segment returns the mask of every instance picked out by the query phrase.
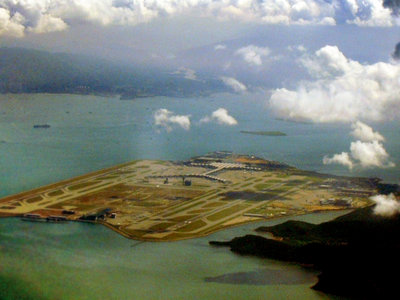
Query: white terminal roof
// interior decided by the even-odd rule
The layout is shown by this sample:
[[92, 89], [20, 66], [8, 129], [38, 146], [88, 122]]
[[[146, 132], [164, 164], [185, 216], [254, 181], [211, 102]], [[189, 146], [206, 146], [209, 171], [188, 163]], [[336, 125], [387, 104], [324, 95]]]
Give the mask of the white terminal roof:
[[246, 168], [247, 166], [243, 164], [237, 163], [224, 163], [214, 162], [209, 164], [210, 165], [217, 168], [228, 168], [226, 169], [233, 168]]

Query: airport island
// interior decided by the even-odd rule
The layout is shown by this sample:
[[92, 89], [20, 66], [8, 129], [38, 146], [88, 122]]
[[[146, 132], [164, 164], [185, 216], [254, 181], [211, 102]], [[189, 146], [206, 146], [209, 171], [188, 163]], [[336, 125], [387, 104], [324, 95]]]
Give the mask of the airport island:
[[228, 227], [251, 222], [286, 216], [298, 215], [323, 211], [365, 207], [371, 204], [369, 197], [377, 192], [379, 178], [356, 178], [336, 176], [301, 170], [279, 162], [271, 161], [249, 155], [236, 154], [226, 151], [218, 151], [179, 162], [148, 160], [140, 160], [127, 163], [0, 199], [0, 216], [5, 217], [16, 216], [28, 221], [45, 221], [52, 222], [75, 221], [98, 223], [106, 226], [128, 238], [146, 241], [173, 241], [203, 236]]

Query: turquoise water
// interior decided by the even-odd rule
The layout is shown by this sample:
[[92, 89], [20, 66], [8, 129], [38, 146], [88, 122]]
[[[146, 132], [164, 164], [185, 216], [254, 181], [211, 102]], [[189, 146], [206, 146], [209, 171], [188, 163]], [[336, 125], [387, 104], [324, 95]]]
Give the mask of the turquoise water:
[[[285, 162], [300, 168], [343, 175], [364, 176], [377, 176], [392, 182], [398, 182], [400, 175], [400, 168], [356, 170], [350, 172], [342, 166], [322, 165], [323, 155], [348, 151], [351, 139], [349, 135], [350, 125], [327, 125], [291, 123], [277, 120], [268, 112], [265, 95], [259, 94], [234, 95], [228, 94], [219, 94], [204, 98], [176, 99], [160, 97], [139, 99], [132, 101], [122, 101], [117, 98], [106, 98], [90, 96], [37, 94], [39, 95], [0, 95], [0, 197], [56, 181], [135, 159], [153, 159], [182, 160], [211, 151], [220, 150], [229, 150], [241, 153], [254, 154], [269, 159]], [[192, 115], [192, 130], [176, 129], [169, 133], [155, 127], [153, 115], [158, 108], [166, 108], [180, 115]], [[394, 122], [382, 124], [370, 124], [387, 138], [385, 146], [395, 164], [400, 165], [400, 138], [399, 123]], [[222, 126], [212, 123], [199, 125], [199, 120], [220, 107], [225, 107], [240, 124], [236, 126]], [[287, 137], [271, 137], [241, 134], [239, 130], [278, 130], [287, 133]], [[51, 129], [33, 129], [33, 124], [51, 124]]]
[[[400, 176], [398, 168], [383, 170], [355, 170], [351, 173], [344, 168], [322, 165], [322, 155], [347, 151], [350, 143], [349, 125], [331, 125], [299, 124], [275, 120], [266, 107], [264, 95], [239, 95], [221, 94], [199, 99], [171, 99], [160, 97], [130, 101], [90, 96], [54, 95], [0, 95], [0, 197], [135, 159], [153, 159], [182, 160], [211, 151], [226, 150], [256, 155], [290, 164], [300, 168], [338, 174], [353, 175], [378, 176], [395, 183]], [[212, 239], [223, 240], [248, 233], [260, 224], [252, 224], [219, 232], [209, 237], [170, 243], [141, 243], [126, 239], [101, 226], [74, 223], [64, 224], [46, 224], [23, 222], [17, 219], [0, 219], [0, 298], [11, 299], [151, 299], [323, 299], [328, 297], [308, 289], [315, 281], [314, 274], [296, 266], [273, 261], [235, 255], [227, 249], [210, 247], [207, 242]], [[154, 127], [153, 114], [158, 108], [166, 108], [178, 114], [191, 114], [192, 130], [176, 129], [169, 133]], [[396, 164], [400, 166], [400, 135], [397, 122], [373, 125], [387, 138], [386, 148]], [[199, 120], [220, 107], [226, 108], [239, 122], [239, 126], [229, 127], [212, 124], [199, 124]], [[287, 133], [287, 137], [266, 137], [241, 134], [239, 130], [278, 130]], [[335, 214], [319, 214], [303, 217], [309, 221], [318, 222], [332, 218]], [[50, 129], [33, 129], [33, 124], [51, 124]]]
[[[127, 239], [100, 225], [77, 223], [55, 224], [25, 222], [14, 218], [0, 219], [0, 288], [1, 281], [14, 279], [16, 283], [0, 290], [0, 299], [21, 299], [25, 295], [29, 295], [34, 299], [329, 299], [333, 298], [308, 288], [316, 282], [315, 273], [295, 265], [270, 260], [239, 256], [232, 253], [226, 248], [216, 248], [208, 245], [208, 240], [227, 240], [247, 233], [261, 224], [270, 225], [285, 221], [286, 219], [247, 225], [222, 231], [208, 237], [176, 242], [162, 243], [139, 242]], [[296, 219], [318, 222], [330, 219], [341, 214], [337, 212], [298, 217]], [[235, 280], [227, 283], [211, 282], [205, 278], [227, 276]]]

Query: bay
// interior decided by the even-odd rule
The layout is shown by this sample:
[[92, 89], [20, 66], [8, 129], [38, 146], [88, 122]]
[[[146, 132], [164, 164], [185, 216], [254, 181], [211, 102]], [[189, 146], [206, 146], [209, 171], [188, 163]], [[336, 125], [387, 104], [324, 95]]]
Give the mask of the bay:
[[[73, 95], [34, 94], [0, 95], [0, 196], [16, 193], [121, 163], [137, 159], [185, 160], [191, 157], [218, 150], [230, 150], [238, 153], [253, 154], [268, 159], [284, 162], [299, 168], [340, 175], [379, 177], [389, 182], [398, 182], [400, 175], [399, 167], [382, 169], [364, 169], [356, 168], [350, 171], [342, 166], [334, 165], [326, 165], [322, 163], [323, 156], [348, 151], [352, 138], [349, 134], [351, 128], [350, 124], [309, 124], [288, 122], [277, 120], [267, 107], [265, 93], [240, 95], [218, 94], [202, 98], [173, 99], [164, 97], [144, 98], [124, 102], [117, 97], [104, 97]], [[385, 147], [396, 165], [400, 165], [400, 134], [398, 122], [388, 122], [381, 124], [370, 124], [386, 137]], [[165, 108], [177, 115], [191, 115], [191, 130], [176, 128], [170, 132], [154, 125], [154, 113], [161, 108]], [[226, 126], [213, 123], [201, 123], [200, 120], [220, 107], [225, 108], [238, 122], [238, 126]], [[282, 131], [288, 135], [279, 137], [266, 137], [240, 134], [240, 130], [259, 131]], [[46, 129], [33, 129], [34, 124], [48, 124], [52, 127]]]
[[[323, 155], [348, 151], [351, 140], [349, 124], [309, 124], [280, 121], [269, 111], [264, 93], [239, 95], [219, 94], [204, 98], [176, 99], [161, 97], [122, 101], [115, 97], [37, 94], [0, 95], [0, 196], [5, 196], [121, 163], [137, 159], [183, 160], [212, 151], [225, 150], [254, 155], [287, 163], [298, 168], [342, 175], [361, 176], [378, 176], [390, 182], [397, 182], [400, 174], [398, 168], [385, 169], [349, 170], [342, 167], [322, 164]], [[0, 299], [269, 299], [326, 299], [331, 297], [309, 289], [316, 282], [315, 274], [292, 264], [235, 255], [225, 248], [215, 248], [208, 245], [208, 240], [227, 240], [250, 232], [264, 223], [246, 225], [218, 232], [208, 237], [170, 243], [144, 243], [126, 239], [102, 226], [76, 223], [58, 224], [44, 224], [24, 222], [13, 218], [0, 220]], [[191, 129], [174, 128], [169, 132], [154, 124], [154, 112], [163, 107], [176, 114], [191, 116]], [[386, 137], [385, 146], [395, 164], [400, 165], [400, 133], [396, 121], [372, 126]], [[238, 126], [225, 126], [214, 123], [201, 123], [200, 120], [220, 107], [225, 108], [238, 122]], [[282, 131], [288, 135], [280, 137], [266, 137], [240, 134], [240, 130], [255, 131]], [[333, 218], [336, 213], [307, 215], [299, 218], [306, 221], [319, 222]], [[34, 129], [34, 124], [49, 124], [50, 128]], [[264, 224], [273, 225], [286, 219], [279, 219]]]
[[[257, 258], [240, 256], [231, 252], [226, 248], [218, 248], [207, 245], [209, 240], [227, 240], [239, 235], [247, 234], [259, 225], [272, 225], [289, 220], [286, 218], [237, 227], [219, 232], [207, 237], [175, 242], [141, 242], [127, 239], [100, 225], [81, 223], [35, 223], [23, 221], [16, 218], [0, 219], [0, 282], [9, 284], [0, 290], [0, 299], [335, 299], [309, 288], [316, 282], [316, 273], [292, 264]], [[340, 215], [345, 212], [333, 212], [294, 217], [294, 219], [318, 223]], [[209, 280], [213, 278], [233, 278], [236, 280]]]

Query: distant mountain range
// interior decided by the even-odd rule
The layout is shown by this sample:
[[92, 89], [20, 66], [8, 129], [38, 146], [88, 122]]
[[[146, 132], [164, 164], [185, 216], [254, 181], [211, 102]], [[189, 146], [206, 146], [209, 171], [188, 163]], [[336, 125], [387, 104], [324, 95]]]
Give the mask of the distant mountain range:
[[181, 97], [206, 95], [214, 92], [225, 91], [226, 87], [218, 79], [202, 79], [194, 80], [185, 78], [179, 73], [174, 74], [172, 70], [158, 70], [154, 68], [150, 70], [139, 67], [117, 64], [97, 58], [61, 53], [53, 53], [29, 49], [17, 48], [0, 48], [0, 93], [65, 93], [88, 94], [117, 94], [126, 99], [151, 96], [170, 96]]

